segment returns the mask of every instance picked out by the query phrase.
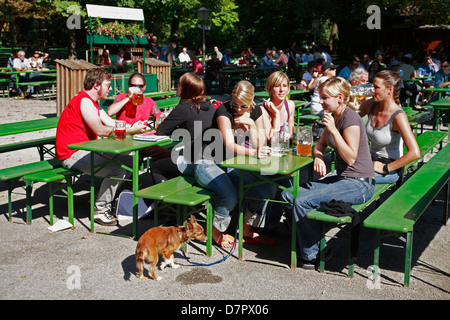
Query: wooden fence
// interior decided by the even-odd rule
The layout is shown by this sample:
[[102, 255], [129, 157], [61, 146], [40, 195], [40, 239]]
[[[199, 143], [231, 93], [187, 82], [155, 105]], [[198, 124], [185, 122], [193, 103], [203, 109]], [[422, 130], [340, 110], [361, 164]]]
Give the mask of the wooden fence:
[[71, 99], [80, 91], [84, 90], [84, 79], [86, 74], [90, 69], [99, 67], [84, 60], [68, 60], [56, 59], [57, 73], [57, 86], [56, 109], [57, 116], [60, 116], [63, 110]]

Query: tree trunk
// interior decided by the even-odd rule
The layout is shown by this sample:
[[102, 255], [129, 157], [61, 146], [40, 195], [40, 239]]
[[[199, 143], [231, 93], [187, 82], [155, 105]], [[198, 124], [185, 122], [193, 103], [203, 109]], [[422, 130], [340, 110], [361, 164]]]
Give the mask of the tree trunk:
[[175, 42], [178, 46], [179, 34], [179, 30], [180, 20], [177, 13], [177, 15], [171, 20], [171, 41]]
[[76, 29], [73, 29], [69, 31], [69, 57], [68, 55], [69, 60], [74, 60], [77, 58], [76, 53], [76, 49], [75, 51], [76, 45]]
[[329, 40], [328, 45], [331, 54], [331, 52], [335, 49], [333, 45], [334, 45], [334, 39], [338, 31], [338, 25], [335, 23], [333, 23], [332, 29], [331, 31]]

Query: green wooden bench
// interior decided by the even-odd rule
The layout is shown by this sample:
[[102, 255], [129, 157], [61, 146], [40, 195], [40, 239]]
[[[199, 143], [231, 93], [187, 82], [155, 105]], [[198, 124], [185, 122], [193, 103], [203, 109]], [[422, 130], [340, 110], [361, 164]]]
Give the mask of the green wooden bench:
[[179, 176], [158, 184], [142, 189], [135, 193], [136, 197], [144, 198], [154, 200], [154, 226], [158, 226], [158, 216], [161, 210], [169, 210], [163, 214], [175, 214], [177, 218], [177, 222], [180, 226], [190, 213], [187, 209], [199, 209], [194, 207], [206, 202], [207, 211], [206, 220], [206, 231], [207, 241], [206, 252], [209, 257], [212, 253], [212, 216], [213, 218], [212, 206], [210, 202], [211, 198], [215, 196], [212, 192], [197, 185], [194, 176]]
[[[10, 144], [0, 145], [0, 153], [2, 153], [14, 151], [28, 148], [37, 147], [40, 157], [40, 161], [44, 160], [44, 154], [49, 154], [54, 157], [53, 151], [55, 143], [55, 136], [51, 136], [53, 137], [48, 137], [31, 140], [24, 141], [11, 143]], [[53, 145], [53, 147], [48, 149], [45, 145]]]
[[[420, 152], [420, 157], [417, 159], [411, 162], [404, 167], [404, 172], [406, 175], [407, 171], [414, 171], [423, 163], [425, 155], [433, 151], [433, 149], [439, 145], [439, 149], [443, 148], [442, 147], [442, 141], [446, 138], [447, 134], [443, 132], [431, 131], [427, 131], [422, 134], [416, 137], [417, 144], [418, 144]], [[404, 147], [404, 153], [408, 152], [407, 151], [406, 147]]]
[[178, 97], [171, 97], [173, 98], [169, 98], [158, 100], [155, 101], [155, 102], [159, 109], [164, 109], [177, 106], [179, 104], [180, 98]]
[[377, 281], [379, 274], [379, 256], [381, 239], [395, 235], [406, 233], [405, 255], [404, 278], [404, 286], [409, 287], [410, 278], [413, 237], [413, 229], [414, 225], [442, 188], [446, 186], [446, 193], [444, 207], [444, 224], [446, 224], [448, 213], [448, 197], [450, 170], [449, 154], [450, 146], [448, 145], [437, 154], [438, 158], [435, 160], [432, 159], [418, 170], [392, 195], [367, 218], [362, 224], [367, 228], [375, 229], [374, 251], [373, 274], [374, 281]]
[[308, 101], [300, 100], [291, 100], [293, 101], [295, 106], [294, 121], [296, 126], [300, 125], [300, 119], [299, 117], [304, 113], [303, 108], [305, 105], [309, 103]]
[[[48, 85], [52, 85], [52, 89], [57, 82], [56, 80], [41, 80], [43, 81], [38, 81], [22, 82], [18, 82], [17, 85], [20, 86], [34, 86], [38, 87]], [[44, 100], [44, 94], [42, 90], [42, 100]]]
[[176, 91], [170, 91], [164, 92], [160, 91], [162, 92], [156, 92], [144, 93], [145, 98], [146, 97], [155, 98], [171, 96], [175, 96], [176, 95]]
[[[438, 144], [442, 144], [442, 140], [445, 138], [446, 134], [444, 133], [432, 131], [428, 131], [416, 138], [420, 151], [420, 158], [410, 163], [403, 168], [404, 173], [397, 183], [389, 184], [376, 184], [373, 197], [367, 203], [352, 206], [358, 213], [380, 198], [380, 197], [386, 190], [397, 188], [403, 183], [403, 177], [408, 171], [412, 172], [424, 158], [426, 154], [433, 151], [433, 150]], [[325, 245], [325, 237], [327, 232], [334, 227], [344, 228], [347, 225], [351, 225], [352, 221], [351, 217], [338, 218], [319, 211], [316, 208], [307, 214], [307, 218], [317, 220], [321, 222], [320, 267], [320, 271], [324, 272], [325, 263], [323, 250]], [[353, 258], [350, 253], [351, 244], [349, 247], [349, 257], [348, 276], [353, 278], [354, 263]], [[405, 146], [404, 152], [407, 151]]]
[[[333, 228], [337, 227], [343, 230], [347, 225], [349, 230], [348, 268], [348, 277], [352, 279], [354, 272], [354, 257], [352, 255], [351, 249], [353, 245], [352, 240], [352, 217], [348, 216], [338, 217], [327, 214], [316, 209], [315, 209], [307, 213], [306, 217], [320, 222], [321, 233], [320, 248], [320, 264], [319, 269], [322, 274], [325, 268], [325, 259], [324, 252], [326, 241], [326, 233]], [[352, 207], [358, 214], [374, 202], [379, 200], [380, 196], [387, 190], [395, 187], [395, 183], [390, 184], [376, 184], [374, 194], [371, 199], [366, 202], [361, 204], [353, 205]]]
[[[62, 167], [59, 168], [43, 171], [25, 175], [23, 178], [26, 184], [27, 210], [27, 222], [31, 225], [32, 217], [32, 212], [31, 199], [33, 184], [36, 182], [40, 182], [47, 183], [49, 188], [49, 204], [50, 224], [53, 225], [53, 217], [54, 213], [53, 198], [59, 190], [63, 191], [68, 202], [68, 220], [73, 226], [74, 224], [73, 187], [74, 177], [82, 175], [82, 172]], [[56, 188], [54, 188], [54, 184], [58, 184]]]
[[[255, 88], [265, 88], [267, 80], [269, 80], [266, 78], [255, 78], [257, 79], [253, 79], [247, 80], [255, 86]], [[242, 79], [237, 79], [238, 81]]]
[[[0, 169], [0, 181], [5, 181], [8, 185], [8, 204], [9, 220], [12, 221], [12, 191], [18, 187], [22, 187], [23, 181], [23, 177], [26, 175], [33, 174], [39, 172], [53, 169], [61, 167], [61, 161], [54, 159], [49, 160], [45, 160], [16, 166], [2, 169]], [[32, 221], [26, 221], [30, 223]]]
[[419, 125], [420, 127], [421, 135], [423, 132], [423, 125], [428, 122], [432, 120], [432, 112], [430, 111], [418, 111], [418, 112], [412, 115], [407, 115], [409, 123], [414, 132], [414, 133], [417, 138], [418, 133], [417, 132]]
[[319, 121], [320, 119], [321, 121], [321, 116], [317, 115], [311, 113], [311, 109], [309, 108], [302, 108], [296, 118], [297, 122], [296, 125], [300, 125], [300, 123], [314, 123]]

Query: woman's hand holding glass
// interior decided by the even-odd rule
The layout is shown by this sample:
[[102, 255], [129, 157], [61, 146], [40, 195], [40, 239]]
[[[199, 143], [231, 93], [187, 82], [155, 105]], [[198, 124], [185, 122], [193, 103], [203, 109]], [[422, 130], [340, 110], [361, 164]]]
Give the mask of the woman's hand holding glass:
[[257, 150], [256, 154], [257, 158], [261, 159], [266, 158], [271, 154], [272, 150], [273, 149], [267, 146], [262, 146], [264, 147], [257, 148]]

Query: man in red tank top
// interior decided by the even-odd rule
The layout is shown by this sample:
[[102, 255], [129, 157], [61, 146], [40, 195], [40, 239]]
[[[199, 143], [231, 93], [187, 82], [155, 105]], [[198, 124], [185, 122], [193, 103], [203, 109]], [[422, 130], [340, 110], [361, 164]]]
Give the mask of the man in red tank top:
[[[75, 97], [71, 99], [61, 115], [58, 123], [56, 135], [56, 158], [62, 160], [63, 166], [89, 174], [91, 169], [90, 151], [68, 149], [67, 145], [96, 139], [100, 136], [109, 136], [113, 133], [115, 121], [98, 105], [98, 101], [106, 98], [111, 88], [110, 83], [111, 75], [108, 70], [101, 68], [95, 68], [88, 71], [84, 80], [84, 90], [79, 92]], [[95, 176], [104, 177], [95, 200], [95, 222], [105, 225], [116, 225], [116, 219], [112, 216], [111, 205], [117, 190], [123, 181], [114, 179], [118, 178], [123, 179], [129, 177], [130, 173], [117, 164], [110, 163], [97, 172]], [[136, 133], [145, 131], [146, 125], [139, 121], [126, 129], [127, 133]], [[96, 154], [94, 160], [96, 166], [108, 160]], [[131, 158], [123, 161], [127, 166], [131, 166]], [[109, 154], [104, 154], [107, 158]]]

